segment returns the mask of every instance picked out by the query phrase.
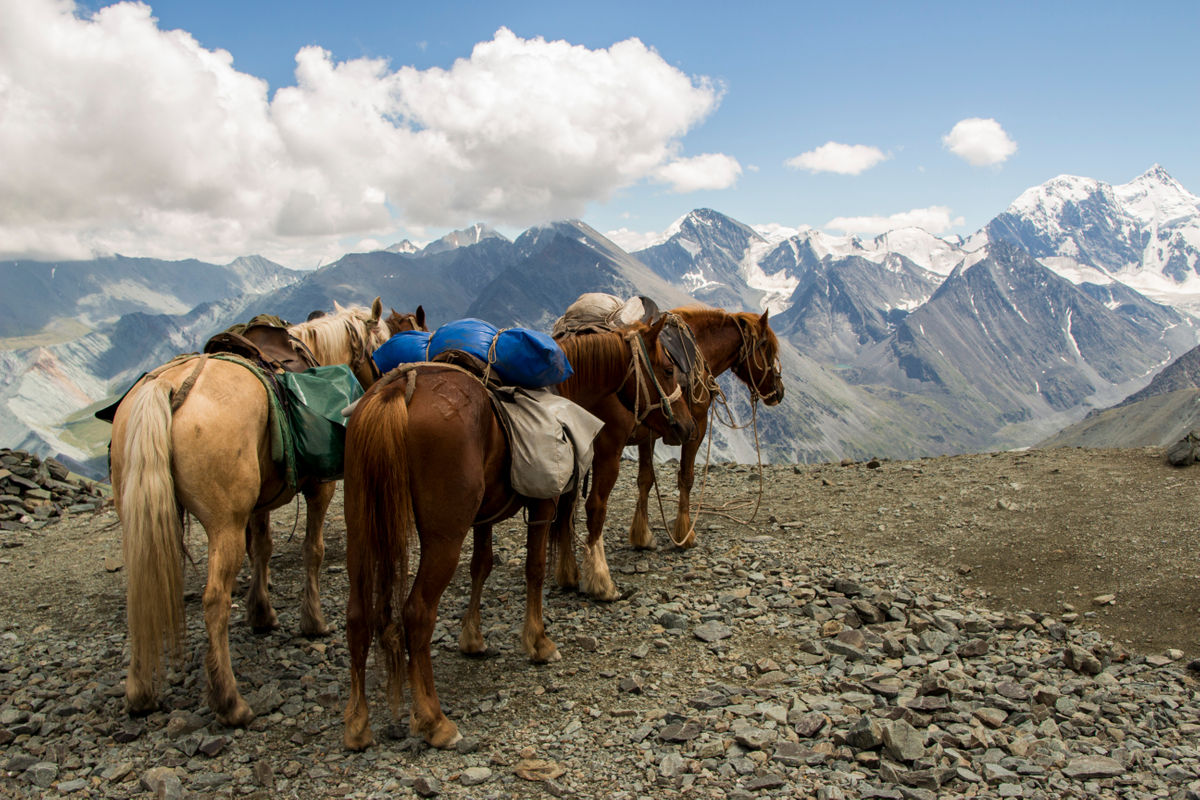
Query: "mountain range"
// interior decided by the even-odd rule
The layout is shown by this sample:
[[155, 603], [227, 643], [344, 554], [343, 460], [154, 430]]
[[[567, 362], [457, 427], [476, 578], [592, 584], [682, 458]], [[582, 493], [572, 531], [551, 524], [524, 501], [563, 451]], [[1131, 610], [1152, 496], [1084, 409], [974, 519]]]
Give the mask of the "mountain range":
[[[93, 474], [102, 471], [107, 432], [87, 411], [122, 391], [138, 374], [177, 353], [197, 349], [210, 334], [260, 311], [302, 321], [312, 309], [382, 300], [403, 311], [422, 304], [432, 325], [467, 316], [545, 331], [568, 304], [586, 290], [652, 297], [664, 308], [700, 302], [733, 310], [767, 311], [780, 341], [787, 395], [782, 405], [757, 413], [757, 440], [765, 460], [806, 462], [871, 456], [910, 457], [1028, 446], [1152, 386], [1152, 377], [1200, 343], [1200, 201], [1157, 166], [1119, 187], [1086, 178], [1062, 175], [1027, 191], [970, 237], [942, 238], [912, 227], [870, 238], [836, 237], [811, 229], [758, 228], [706, 208], [686, 213], [652, 246], [630, 254], [580, 220], [560, 221], [529, 229], [512, 241], [480, 224], [419, 248], [407, 240], [377, 252], [354, 253], [311, 273], [295, 272], [254, 256], [225, 265], [118, 258], [73, 263], [0, 262], [6, 292], [0, 308], [0, 442], [61, 456]], [[715, 457], [752, 462], [757, 458], [754, 429], [715, 426]], [[726, 376], [723, 383], [733, 416], [744, 423], [752, 417], [745, 390]]]

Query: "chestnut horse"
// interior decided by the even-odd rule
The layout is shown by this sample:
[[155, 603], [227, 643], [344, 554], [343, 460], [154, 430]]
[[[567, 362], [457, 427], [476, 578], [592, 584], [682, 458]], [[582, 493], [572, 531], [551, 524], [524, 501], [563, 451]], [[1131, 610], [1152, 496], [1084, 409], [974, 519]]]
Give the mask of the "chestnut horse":
[[[719, 309], [684, 307], [669, 312], [680, 318], [691, 332], [703, 360], [687, 395], [689, 409], [696, 424], [695, 434], [682, 444], [679, 462], [677, 515], [669, 535], [673, 543], [682, 548], [695, 547], [695, 530], [691, 520], [690, 499], [696, 457], [708, 427], [709, 414], [717, 389], [715, 378], [730, 369], [749, 390], [752, 404], [761, 399], [766, 406], [776, 406], [784, 397], [784, 388], [778, 356], [778, 341], [767, 320], [768, 314], [729, 313]], [[654, 545], [648, 519], [649, 492], [655, 481], [653, 455], [657, 434], [644, 426], [638, 426], [633, 432], [630, 443], [639, 445], [638, 498], [629, 533], [630, 543], [641, 550]]]
[[[263, 381], [247, 367], [218, 357], [184, 356], [147, 374], [120, 402], [113, 420], [111, 466], [113, 493], [123, 529], [123, 553], [128, 578], [127, 613], [131, 654], [125, 692], [129, 713], [144, 713], [156, 707], [164, 646], [171, 655], [180, 659], [185, 631], [183, 604], [183, 512], [191, 512], [205, 529], [208, 541], [208, 573], [202, 601], [209, 644], [206, 659], [209, 704], [222, 724], [241, 726], [251, 722], [254, 713], [238, 692], [230, 661], [228, 630], [232, 588], [248, 549], [253, 573], [246, 600], [246, 620], [258, 631], [278, 624], [267, 594], [271, 545], [268, 512], [290, 501], [296, 492], [272, 458], [271, 405]], [[370, 355], [389, 335], [380, 320], [381, 306], [378, 297], [371, 308], [337, 308], [335, 312], [288, 328], [290, 333], [305, 343], [321, 364], [348, 364], [367, 386], [379, 376]], [[306, 575], [301, 611], [301, 631], [308, 636], [328, 632], [319, 605], [319, 571], [324, 552], [323, 522], [334, 484], [301, 479], [299, 487], [307, 499], [307, 524], [303, 550]]]
[[[668, 312], [681, 318], [693, 332], [701, 355], [709, 367], [700, 364], [685, 394], [695, 426], [693, 435], [680, 441], [662, 437], [669, 444], [682, 444], [680, 481], [681, 497], [677, 525], [682, 524], [684, 533], [691, 529], [687, 492], [692, 484], [694, 457], [707, 428], [707, 416], [715, 386], [707, 372], [715, 376], [732, 367], [756, 396], [771, 406], [781, 401], [784, 391], [778, 363], [778, 342], [767, 321], [767, 312], [760, 316], [746, 312], [731, 314], [717, 309], [683, 308]], [[606, 423], [596, 441], [592, 486], [585, 503], [587, 532], [582, 589], [589, 595], [608, 602], [621, 597], [606, 562], [603, 535], [608, 499], [617, 477], [621, 452], [626, 445], [638, 443], [642, 462], [639, 472], [639, 506], [633, 521], [634, 529], [646, 528], [643, 537], [634, 541], [644, 546], [650, 543], [645, 511], [645, 499], [653, 478], [652, 460], [648, 469], [645, 465], [652, 454], [656, 433], [638, 425], [636, 418], [619, 405], [608, 401], [592, 411]], [[574, 552], [574, 507], [577, 501], [577, 491], [560, 497], [558, 513], [552, 529], [552, 549], [556, 556], [555, 573], [558, 586], [570, 589], [580, 588], [580, 570]]]
[[[398, 716], [406, 671], [412, 697], [409, 729], [435, 747], [449, 747], [462, 737], [442, 711], [433, 678], [430, 648], [438, 603], [455, 570], [467, 530], [474, 526], [477, 552], [472, 561], [472, 580], [490, 566], [491, 524], [527, 508], [526, 614], [521, 641], [531, 660], [540, 663], [558, 658], [556, 644], [546, 635], [541, 607], [548, 527], [556, 502], [525, 497], [514, 492], [509, 478], [510, 448], [485, 386], [477, 377], [453, 365], [425, 363], [394, 369], [361, 398], [347, 425], [345, 482], [348, 575], [347, 638], [351, 661], [349, 698], [344, 714], [344, 744], [355, 751], [372, 743], [365, 687], [365, 666], [373, 638], [388, 676], [387, 695], [393, 715]], [[638, 417], [659, 430], [678, 427], [677, 437], [691, 434], [691, 421], [685, 416], [669, 423], [667, 414], [683, 411], [682, 397], [658, 339], [662, 322], [562, 343], [575, 375], [560, 388], [583, 404], [615, 395], [627, 407], [638, 409]], [[411, 531], [416, 528], [421, 554], [411, 589], [407, 586]], [[465, 624], [463, 649], [472, 649]]]
[[392, 308], [389, 315], [385, 320], [389, 335], [394, 335], [401, 332], [414, 330], [427, 331], [425, 313], [422, 306], [418, 305], [414, 313], [401, 313]]

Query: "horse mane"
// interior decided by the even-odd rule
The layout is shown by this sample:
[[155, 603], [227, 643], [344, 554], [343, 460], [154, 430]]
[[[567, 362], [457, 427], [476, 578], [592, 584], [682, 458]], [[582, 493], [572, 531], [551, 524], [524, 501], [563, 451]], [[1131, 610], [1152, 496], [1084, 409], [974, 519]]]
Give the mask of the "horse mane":
[[572, 396], [585, 387], [582, 380], [587, 380], [587, 387], [606, 384], [623, 377], [629, 367], [629, 352], [626, 345], [623, 332], [631, 329], [643, 332], [647, 326], [637, 323], [621, 331], [588, 333], [567, 335], [558, 340], [572, 367], [573, 375], [559, 387], [563, 395]]
[[369, 353], [386, 338], [369, 327], [372, 314], [371, 310], [362, 306], [343, 307], [335, 303], [335, 312], [289, 327], [288, 332], [305, 343], [317, 358], [318, 362], [324, 365], [354, 360], [356, 343], [360, 341]]

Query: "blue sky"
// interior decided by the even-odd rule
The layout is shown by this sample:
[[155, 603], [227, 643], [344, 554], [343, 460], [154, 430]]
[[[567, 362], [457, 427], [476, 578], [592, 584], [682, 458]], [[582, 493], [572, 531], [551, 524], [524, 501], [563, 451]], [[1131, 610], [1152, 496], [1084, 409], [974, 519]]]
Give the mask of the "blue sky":
[[[865, 234], [912, 222], [944, 235], [973, 233], [1026, 189], [1065, 172], [1123, 184], [1158, 162], [1192, 192], [1200, 191], [1200, 70], [1194, 62], [1200, 3], [928, 3], [630, 3], [152, 2], [149, 11], [59, 0], [0, 0], [9, 33], [0, 32], [0, 99], [40, 127], [32, 134], [10, 115], [0, 121], [0, 148], [23, 167], [0, 184], [0, 256], [65, 256], [110, 250], [135, 255], [226, 257], [256, 251], [298, 268], [399, 239], [425, 240], [481, 220], [511, 235], [545, 219], [579, 216], [602, 232], [624, 229], [623, 242], [660, 231], [692, 208], [711, 207], [749, 224], [802, 225]], [[307, 82], [296, 77], [300, 52], [307, 53]]]

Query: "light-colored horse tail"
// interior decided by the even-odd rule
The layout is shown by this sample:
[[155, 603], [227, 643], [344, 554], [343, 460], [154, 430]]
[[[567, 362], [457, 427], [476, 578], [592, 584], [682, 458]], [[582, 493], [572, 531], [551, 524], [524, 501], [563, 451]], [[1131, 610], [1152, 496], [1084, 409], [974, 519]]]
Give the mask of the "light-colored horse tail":
[[394, 716], [399, 714], [407, 663], [403, 615], [403, 607], [406, 600], [410, 544], [415, 528], [410, 481], [408, 445], [408, 412], [401, 381], [392, 380], [365, 394], [348, 423], [345, 450], [344, 498], [347, 534], [347, 567], [353, 596], [349, 610], [353, 610], [355, 599], [383, 658], [376, 661], [385, 667], [388, 677], [387, 697]]
[[166, 380], [152, 378], [131, 399], [132, 405], [126, 421], [120, 503], [123, 533], [123, 554], [128, 577], [127, 613], [132, 663], [148, 670], [152, 681], [161, 673], [163, 647], [173, 658], [180, 661], [185, 630], [183, 602], [183, 530], [171, 469], [172, 387]]

